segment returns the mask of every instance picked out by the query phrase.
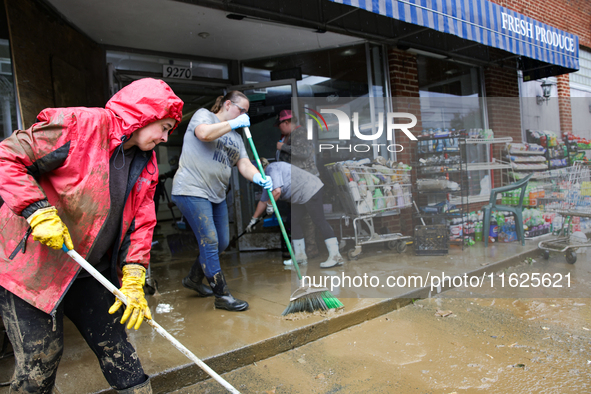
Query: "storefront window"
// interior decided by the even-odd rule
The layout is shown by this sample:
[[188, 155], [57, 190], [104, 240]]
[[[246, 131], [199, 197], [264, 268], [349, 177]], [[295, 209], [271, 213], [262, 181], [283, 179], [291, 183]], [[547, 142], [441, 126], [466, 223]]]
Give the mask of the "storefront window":
[[18, 121], [15, 96], [15, 90], [12, 69], [9, 44], [7, 40], [0, 39], [0, 107], [1, 115], [0, 119], [2, 128], [0, 134], [0, 139], [6, 138], [12, 134], [12, 132], [18, 128]]
[[[446, 130], [467, 133], [471, 130], [486, 129], [483, 113], [483, 104], [480, 72], [479, 68], [435, 58], [424, 56], [418, 56], [418, 77], [421, 106], [421, 117], [423, 130], [428, 133]], [[466, 145], [466, 159], [468, 163], [479, 163], [488, 162], [488, 156], [487, 145]], [[481, 195], [481, 181], [490, 171], [470, 171], [468, 174], [469, 196]]]
[[8, 26], [5, 12], [4, 1], [0, 1], [0, 141], [10, 136], [14, 130], [19, 129], [18, 112], [15, 86], [12, 68], [11, 52], [10, 48]]
[[[358, 113], [358, 125], [360, 134], [367, 135], [378, 134], [379, 122], [379, 113], [388, 113], [388, 86], [386, 82], [385, 61], [383, 46], [367, 43], [325, 50], [285, 55], [272, 58], [244, 61], [242, 69], [242, 79], [245, 84], [258, 84], [262, 86], [273, 81], [296, 80], [296, 96], [309, 104], [304, 106], [318, 111], [322, 108], [331, 108], [343, 111], [352, 119], [354, 113]], [[385, 132], [380, 138], [369, 143], [353, 135], [350, 140], [340, 140], [335, 128], [336, 116], [326, 115], [327, 127], [319, 127], [315, 122], [312, 124], [316, 166], [325, 185], [325, 202], [332, 205], [333, 212], [341, 212], [342, 208], [336, 198], [336, 190], [324, 165], [344, 160], [368, 158], [372, 160], [378, 156], [390, 158], [394, 155], [383, 148], [387, 144]], [[281, 109], [292, 109], [292, 102], [274, 100], [270, 90], [266, 91], [261, 90], [258, 96], [266, 102], [253, 105], [256, 94], [251, 97], [251, 110], [258, 105], [263, 106], [270, 125]], [[301, 124], [306, 126], [307, 112], [297, 104]], [[331, 145], [336, 148], [319, 152], [319, 144]], [[368, 146], [369, 149], [354, 149], [358, 145]], [[252, 111], [253, 118], [264, 111]], [[274, 131], [270, 126], [267, 133]]]
[[[328, 103], [335, 102], [340, 98], [371, 98], [371, 100], [364, 99], [359, 101], [360, 108], [355, 107], [355, 101], [350, 102], [352, 112], [360, 112], [359, 126], [362, 134], [374, 134], [377, 123], [377, 113], [385, 112], [387, 89], [384, 76], [384, 58], [382, 46], [366, 43], [326, 50], [293, 54], [271, 58], [247, 61], [243, 63], [242, 76], [244, 83], [260, 83], [293, 78], [297, 80], [297, 98], [323, 98]], [[380, 153], [373, 150], [366, 152], [351, 152], [344, 149], [332, 152], [326, 157], [318, 157], [318, 163], [339, 161], [354, 158], [374, 158]], [[339, 140], [330, 134], [315, 133], [315, 144], [322, 143], [338, 144]], [[363, 142], [359, 140], [350, 143]], [[384, 135], [384, 141], [378, 143], [386, 143]]]

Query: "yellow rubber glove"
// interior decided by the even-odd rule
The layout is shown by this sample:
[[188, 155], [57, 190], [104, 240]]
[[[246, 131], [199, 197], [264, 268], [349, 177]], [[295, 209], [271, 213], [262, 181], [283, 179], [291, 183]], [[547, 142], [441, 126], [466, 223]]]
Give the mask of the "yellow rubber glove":
[[[143, 287], [145, 283], [145, 278], [146, 270], [142, 265], [136, 264], [129, 264], [122, 267], [123, 274], [121, 292], [126, 296], [128, 303], [121, 320], [122, 325], [128, 320], [127, 329], [134, 327], [137, 331], [143, 321], [144, 317], [150, 320], [152, 319], [151, 313], [144, 295]], [[110, 315], [114, 313], [124, 304], [118, 298], [109, 310]]]
[[74, 247], [68, 229], [57, 214], [57, 209], [54, 207], [45, 208], [39, 209], [32, 214], [27, 220], [31, 227], [34, 240], [41, 242], [41, 243], [54, 249], [61, 249], [64, 242], [71, 251]]

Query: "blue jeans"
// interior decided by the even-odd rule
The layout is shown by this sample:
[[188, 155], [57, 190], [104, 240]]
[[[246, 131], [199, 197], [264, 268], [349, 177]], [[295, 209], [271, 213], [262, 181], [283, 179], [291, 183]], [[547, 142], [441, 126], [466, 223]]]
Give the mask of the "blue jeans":
[[217, 204], [203, 198], [191, 196], [176, 195], [172, 195], [171, 199], [177, 206], [191, 227], [197, 239], [200, 253], [199, 262], [207, 278], [211, 278], [217, 273], [221, 271], [219, 259], [219, 254], [225, 250], [229, 244], [229, 224], [227, 204], [225, 200]]

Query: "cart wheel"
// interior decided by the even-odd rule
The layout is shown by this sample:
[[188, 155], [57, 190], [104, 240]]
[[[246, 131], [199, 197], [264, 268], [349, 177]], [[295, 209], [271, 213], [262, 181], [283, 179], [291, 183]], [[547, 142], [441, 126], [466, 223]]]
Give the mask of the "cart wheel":
[[566, 252], [566, 259], [567, 263], [571, 264], [575, 264], [577, 259], [577, 257], [576, 252], [570, 250]]
[[341, 239], [339, 243], [339, 251], [341, 251], [345, 249], [347, 245], [347, 241], [343, 239]]
[[543, 257], [545, 260], [549, 260], [550, 256], [550, 251], [548, 250], [543, 250]]
[[398, 241], [392, 240], [387, 242], [386, 245], [389, 250], [397, 250], [397, 247]]
[[361, 254], [362, 250], [361, 246], [357, 246], [354, 248], [349, 250], [347, 254], [350, 261], [351, 260], [356, 260], [359, 256]]
[[402, 241], [399, 241], [396, 247], [397, 251], [402, 254], [403, 253], [406, 251], [407, 246], [406, 242], [401, 240]]
[[149, 295], [154, 295], [157, 289], [158, 285], [156, 280], [154, 279], [148, 279], [145, 284], [144, 287], [144, 292]]

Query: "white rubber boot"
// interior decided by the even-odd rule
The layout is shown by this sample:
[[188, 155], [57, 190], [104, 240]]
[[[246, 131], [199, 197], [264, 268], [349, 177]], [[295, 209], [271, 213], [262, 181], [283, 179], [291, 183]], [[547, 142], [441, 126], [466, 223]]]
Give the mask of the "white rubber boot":
[[324, 240], [329, 253], [328, 260], [320, 264], [320, 268], [331, 268], [331, 267], [343, 265], [344, 261], [341, 255], [340, 255], [338, 242], [336, 237], [335, 237]]
[[[293, 245], [293, 251], [295, 255], [295, 257], [298, 263], [298, 265], [303, 265], [307, 264], [307, 257], [305, 251], [305, 241], [302, 237], [302, 239], [294, 240], [292, 241]], [[292, 261], [291, 259], [283, 262], [283, 264], [287, 266], [291, 266], [292, 265]]]

